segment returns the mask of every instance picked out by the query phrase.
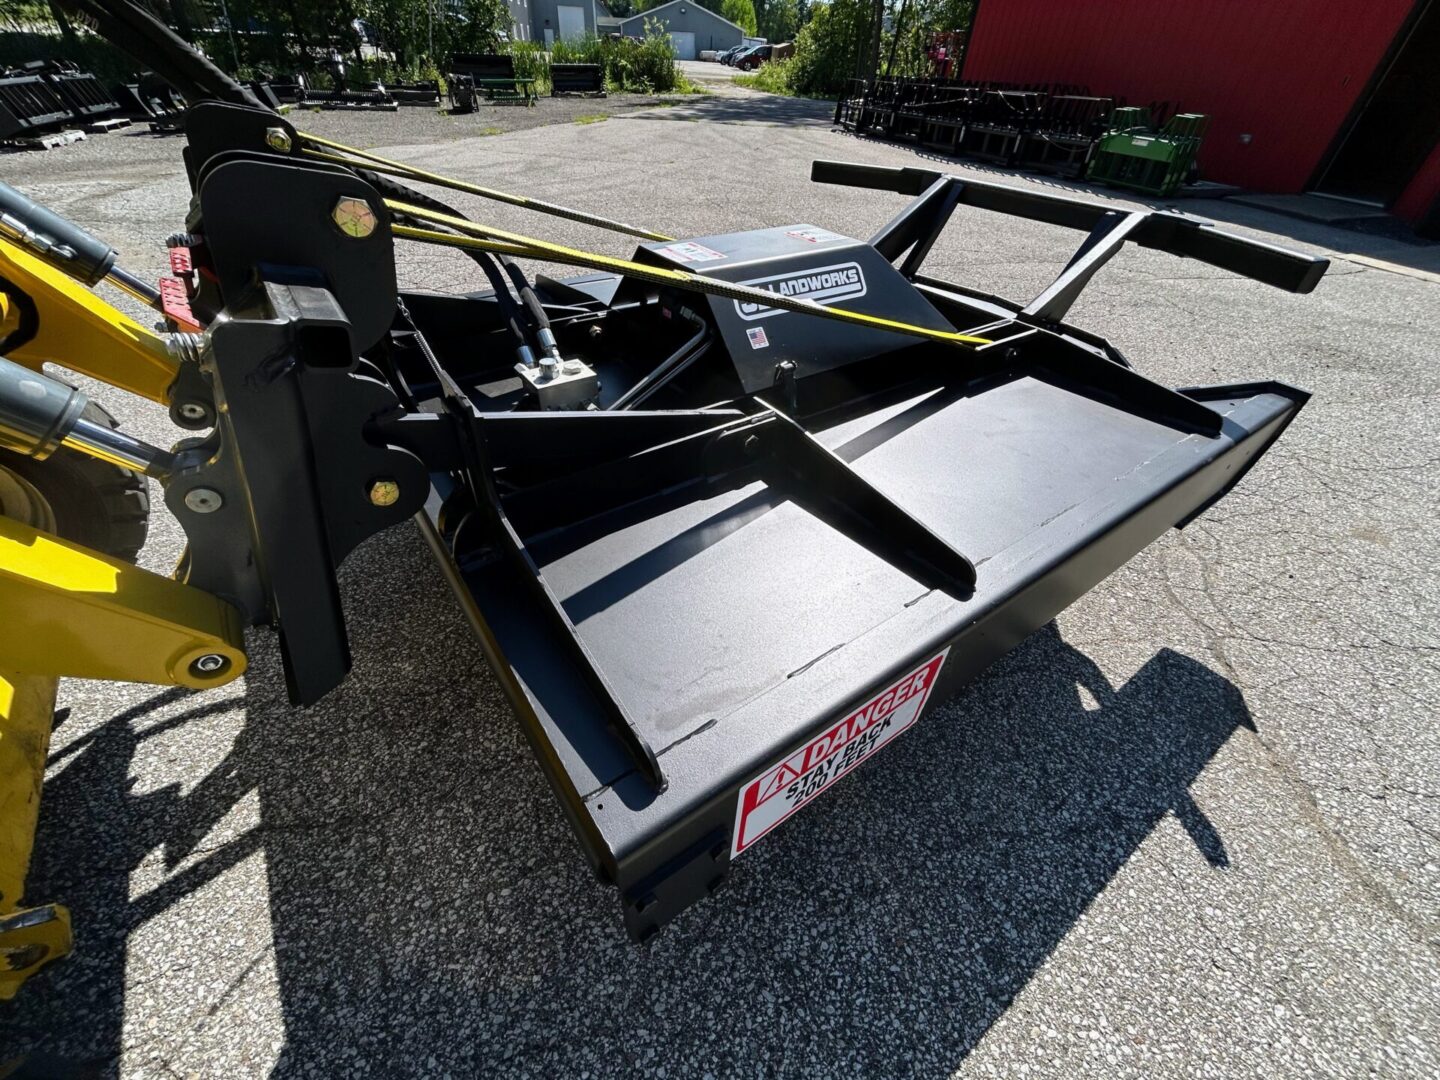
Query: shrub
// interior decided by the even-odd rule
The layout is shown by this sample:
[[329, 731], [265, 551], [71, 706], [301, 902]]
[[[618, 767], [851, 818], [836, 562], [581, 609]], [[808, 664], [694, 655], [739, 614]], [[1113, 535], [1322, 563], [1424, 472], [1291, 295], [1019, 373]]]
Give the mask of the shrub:
[[[507, 44], [505, 51], [511, 55], [517, 77], [536, 79], [536, 93], [548, 93], [551, 84], [550, 75], [550, 59], [540, 44], [532, 41], [517, 41]], [[555, 56], [556, 62], [562, 62], [560, 56]]]
[[867, 48], [871, 30], [871, 10], [867, 0], [832, 0], [830, 4], [814, 5], [811, 20], [803, 28], [795, 40], [795, 51], [789, 66], [789, 83], [796, 93], [818, 96], [836, 96], [844, 89], [846, 82], [856, 71], [861, 50]]
[[735, 76], [734, 81], [737, 85], [770, 93], [790, 95], [795, 93], [792, 83], [792, 57], [779, 60], [773, 60], [762, 65], [752, 74], [743, 74]]
[[[663, 24], [647, 21], [645, 38], [641, 39], [612, 37], [601, 39], [592, 36], [577, 40], [556, 42], [546, 65], [546, 80], [548, 84], [548, 63], [586, 63], [600, 65], [608, 90], [644, 93], [662, 93], [688, 90], [688, 85], [681, 75], [672, 42]], [[511, 46], [512, 55], [522, 47], [535, 50], [543, 60], [543, 55], [534, 43], [522, 42]], [[521, 73], [517, 54], [517, 74]]]

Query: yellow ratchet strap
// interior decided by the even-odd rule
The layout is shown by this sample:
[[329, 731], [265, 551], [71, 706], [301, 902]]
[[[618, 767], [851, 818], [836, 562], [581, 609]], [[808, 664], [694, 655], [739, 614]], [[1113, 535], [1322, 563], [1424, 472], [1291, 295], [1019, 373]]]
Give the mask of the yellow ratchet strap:
[[631, 278], [771, 308], [776, 308], [965, 347], [990, 344], [988, 339], [951, 331], [933, 329], [790, 297], [757, 288], [562, 246], [393, 200], [385, 200], [391, 210], [416, 219], [429, 221], [469, 235], [461, 236], [403, 225], [392, 225], [392, 232], [398, 237], [442, 245], [501, 252], [613, 272]]
[[301, 153], [305, 156], [349, 167], [367, 168], [374, 171], [421, 181], [547, 214], [657, 242], [666, 242], [674, 238], [645, 229], [560, 205], [479, 186], [431, 172], [303, 132], [296, 132], [304, 141], [349, 155], [349, 158], [313, 149], [301, 148]]

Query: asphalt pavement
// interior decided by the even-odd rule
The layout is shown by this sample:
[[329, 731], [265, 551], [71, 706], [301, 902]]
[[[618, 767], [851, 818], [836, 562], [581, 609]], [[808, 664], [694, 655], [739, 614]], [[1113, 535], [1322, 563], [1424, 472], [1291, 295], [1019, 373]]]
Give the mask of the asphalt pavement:
[[[1435, 533], [1440, 494], [1437, 248], [1348, 233], [1211, 200], [1182, 205], [1248, 233], [1336, 258], [1316, 292], [1302, 298], [1149, 250], [1127, 250], [1107, 266], [1071, 312], [1072, 321], [1112, 338], [1147, 375], [1173, 386], [1276, 378], [1312, 389], [1314, 400], [1235, 492], [1183, 532], [1171, 532], [734, 865], [732, 883], [640, 948], [627, 941], [614, 894], [595, 880], [418, 531], [408, 524], [366, 542], [340, 571], [354, 654], [354, 676], [310, 711], [287, 705], [273, 637], [253, 631], [247, 679], [211, 693], [74, 681], [63, 684], [29, 898], [66, 901], [76, 921], [76, 949], [0, 1012], [0, 1044], [94, 1063], [103, 1075], [154, 1076], [506, 1075], [548, 1077], [1420, 1077], [1440, 1073], [1440, 591]], [[932, 165], [934, 158], [830, 130], [827, 105], [728, 91], [594, 122], [394, 144], [398, 158], [687, 236], [803, 222], [866, 237], [901, 209], [899, 197], [808, 183], [812, 158]], [[177, 140], [119, 133], [49, 154], [0, 157], [0, 176], [115, 241], [134, 270], [156, 274], [189, 200]], [[931, 253], [928, 272], [1005, 296], [1032, 296], [1066, 263], [1075, 233], [963, 209]], [[499, 226], [625, 254], [621, 237], [462, 197], [464, 210]], [[405, 251], [402, 281], [433, 288], [480, 288], [466, 259]], [[104, 398], [132, 431], [161, 443], [174, 439], [158, 409], [111, 393]], [[383, 146], [362, 115], [306, 116], [316, 133]], [[161, 514], [142, 561], [168, 570], [184, 538]]]

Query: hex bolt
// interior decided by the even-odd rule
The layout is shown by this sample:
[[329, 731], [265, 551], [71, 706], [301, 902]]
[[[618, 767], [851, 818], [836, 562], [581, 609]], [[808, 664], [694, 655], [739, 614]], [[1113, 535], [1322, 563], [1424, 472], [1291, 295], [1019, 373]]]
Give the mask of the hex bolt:
[[362, 198], [348, 197], [340, 197], [332, 210], [332, 219], [342, 232], [351, 238], [364, 239], [373, 233], [378, 223], [376, 213], [369, 203]]
[[207, 414], [207, 410], [203, 405], [192, 402], [182, 403], [178, 408], [178, 413], [183, 419], [194, 422], [198, 422], [206, 418]]
[[369, 500], [374, 506], [383, 508], [395, 505], [400, 497], [400, 486], [396, 480], [388, 478], [381, 478], [371, 482], [368, 492]]
[[282, 153], [289, 153], [292, 145], [290, 136], [283, 128], [275, 127], [266, 128], [265, 139], [266, 145], [273, 150]]
[[229, 662], [226, 657], [219, 654], [206, 654], [196, 659], [190, 666], [192, 673], [199, 676], [213, 675], [221, 672], [228, 667]]
[[184, 497], [185, 505], [195, 513], [207, 514], [222, 508], [224, 500], [220, 493], [212, 488], [196, 487], [187, 492]]

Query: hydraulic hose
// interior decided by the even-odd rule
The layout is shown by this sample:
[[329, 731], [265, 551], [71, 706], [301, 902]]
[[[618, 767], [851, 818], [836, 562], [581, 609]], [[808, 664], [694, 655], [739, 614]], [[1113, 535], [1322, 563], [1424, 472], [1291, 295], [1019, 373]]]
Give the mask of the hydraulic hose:
[[665, 267], [643, 264], [556, 244], [388, 199], [387, 206], [393, 211], [455, 230], [450, 233], [401, 225], [391, 226], [395, 236], [434, 244], [516, 255], [588, 267], [659, 285], [794, 312], [968, 348], [992, 344], [990, 339], [952, 330], [943, 330], [907, 323], [844, 308], [825, 306], [807, 299], [786, 296], [760, 288]]
[[524, 319], [519, 305], [511, 294], [505, 279], [493, 255], [483, 252], [475, 252], [486, 257], [476, 260], [489, 281], [504, 315], [506, 324], [515, 342], [518, 358], [528, 367], [533, 367], [536, 359], [524, 326]]
[[558, 344], [552, 331], [549, 318], [531, 284], [521, 269], [510, 256], [501, 254], [498, 258], [512, 281], [528, 315], [537, 340], [543, 352], [559, 361], [561, 359]]
[[[522, 314], [495, 262], [496, 256], [488, 252], [469, 249], [465, 252], [477, 263], [489, 282], [504, 315], [505, 321], [515, 341], [516, 350], [522, 362], [533, 367], [536, 358], [532, 349], [530, 336], [526, 333]], [[463, 216], [458, 211], [439, 200], [417, 191], [366, 168], [352, 167], [358, 177], [375, 188], [388, 198], [399, 196], [417, 206], [458, 218]], [[397, 212], [397, 216], [409, 220], [424, 220]], [[502, 263], [507, 257], [500, 255]]]
[[[549, 202], [483, 187], [431, 172], [304, 132], [296, 132], [303, 141], [313, 145], [300, 151], [308, 157], [354, 168], [363, 166], [375, 171], [452, 189], [546, 214], [657, 242], [666, 242], [675, 239], [660, 233]], [[340, 151], [344, 156], [326, 151]]]

